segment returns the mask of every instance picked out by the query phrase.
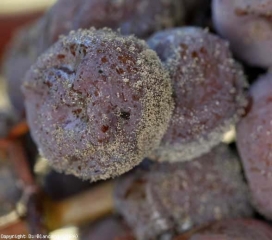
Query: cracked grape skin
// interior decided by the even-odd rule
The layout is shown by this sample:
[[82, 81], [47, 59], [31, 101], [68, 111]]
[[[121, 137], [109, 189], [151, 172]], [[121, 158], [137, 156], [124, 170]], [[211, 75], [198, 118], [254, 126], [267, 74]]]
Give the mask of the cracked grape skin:
[[84, 30], [72, 31], [68, 36], [62, 38], [46, 52], [38, 60], [27, 73], [23, 83], [22, 89], [26, 99], [27, 118], [33, 137], [39, 148], [40, 152], [51, 164], [55, 169], [85, 179], [89, 179], [93, 181], [117, 176], [129, 170], [141, 162], [143, 158], [158, 146], [171, 117], [173, 106], [173, 100], [171, 94], [171, 83], [168, 75], [155, 52], [149, 49], [145, 42], [132, 36], [125, 37], [108, 29], [96, 30]]
[[272, 174], [272, 144], [271, 146], [272, 138], [272, 96], [271, 92], [272, 86], [272, 73], [267, 74], [262, 76], [252, 85], [250, 90], [251, 104], [248, 114], [237, 124], [237, 144], [240, 155], [243, 162], [244, 169], [251, 191], [253, 203], [258, 211], [263, 215], [269, 219], [272, 219], [272, 188], [271, 184]]
[[272, 20], [271, 16], [272, 14], [272, 0], [213, 0], [212, 5], [212, 12], [214, 25], [217, 32], [226, 39], [230, 41], [230, 45], [235, 54], [241, 59], [250, 65], [264, 68], [268, 68], [272, 66], [272, 57], [271, 59], [272, 51], [272, 32], [271, 28]]
[[162, 141], [161, 146], [150, 158], [162, 161], [186, 161], [205, 153], [220, 142], [224, 133], [228, 131], [233, 124], [235, 124], [244, 112], [247, 102], [245, 91], [247, 84], [242, 68], [233, 59], [227, 42], [217, 36], [197, 27], [182, 27], [159, 32], [153, 35], [148, 41], [149, 46], [156, 51], [166, 68], [170, 73], [174, 95], [175, 106], [173, 116], [171, 119], [169, 127]]

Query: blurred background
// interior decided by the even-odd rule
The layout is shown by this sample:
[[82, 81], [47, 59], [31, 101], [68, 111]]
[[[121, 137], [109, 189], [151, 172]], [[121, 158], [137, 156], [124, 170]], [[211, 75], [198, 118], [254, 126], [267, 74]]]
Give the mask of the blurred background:
[[19, 27], [24, 25], [36, 19], [43, 14], [44, 11], [53, 4], [57, 0], [1, 0], [0, 3], [0, 57], [2, 57], [3, 52], [12, 35]]
[[[2, 61], [5, 50], [8, 46], [8, 44], [11, 39], [13, 35], [19, 28], [32, 22], [39, 18], [48, 8], [56, 2], [56, 0], [26, 0], [28, 1], [22, 0], [0, 0], [0, 64]], [[0, 95], [1, 93], [0, 102], [0, 106], [5, 108], [9, 106], [9, 101], [7, 97], [7, 94], [5, 90], [5, 82], [1, 75], [1, 68], [0, 70]]]

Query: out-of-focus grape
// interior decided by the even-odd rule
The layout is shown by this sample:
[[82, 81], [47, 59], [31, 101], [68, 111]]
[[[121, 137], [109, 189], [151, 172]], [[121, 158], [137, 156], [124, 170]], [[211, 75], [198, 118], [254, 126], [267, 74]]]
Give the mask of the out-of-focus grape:
[[123, 216], [135, 233], [139, 240], [156, 239], [163, 236], [167, 239], [171, 239], [176, 233], [181, 233], [214, 221], [224, 219], [251, 216], [252, 210], [249, 201], [249, 196], [247, 187], [243, 179], [240, 166], [236, 155], [229, 149], [227, 145], [219, 145], [209, 153], [190, 162], [178, 163], [154, 163], [149, 170], [139, 170], [119, 179], [115, 191], [115, 201], [117, 209]]
[[213, 20], [216, 30], [224, 37], [230, 41], [231, 47], [237, 56], [249, 64], [260, 67], [267, 68], [272, 66], [272, 33], [271, 26], [272, 20], [271, 16], [272, 8], [272, 0], [213, 0], [212, 10], [213, 14]]
[[272, 103], [272, 74], [270, 73], [259, 78], [255, 84], [250, 88], [251, 103], [248, 114], [241, 120], [237, 126], [237, 141], [238, 147], [243, 163], [248, 182], [252, 193], [253, 201], [258, 211], [272, 220], [272, 184], [271, 186], [272, 178]]

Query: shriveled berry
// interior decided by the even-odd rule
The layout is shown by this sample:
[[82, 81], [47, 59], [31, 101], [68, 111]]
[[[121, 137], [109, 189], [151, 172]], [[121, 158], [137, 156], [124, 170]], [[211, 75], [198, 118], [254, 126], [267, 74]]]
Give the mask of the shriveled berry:
[[117, 176], [127, 171], [136, 165], [159, 144], [168, 124], [172, 111], [171, 83], [168, 76], [155, 52], [149, 49], [144, 42], [133, 37], [124, 37], [119, 34], [107, 29], [97, 30], [92, 29], [73, 32], [67, 37], [61, 39], [43, 55], [38, 60], [27, 73], [23, 86], [23, 90], [26, 100], [27, 117], [33, 137], [40, 149], [41, 154], [48, 159], [55, 169], [85, 179], [97, 180]]
[[[192, 236], [187, 240], [268, 240], [272, 239], [272, 227], [268, 224], [264, 222], [253, 219], [237, 219], [233, 220], [231, 219], [229, 220], [221, 221], [213, 224], [209, 227], [205, 228]], [[175, 240], [180, 240], [177, 237]]]
[[243, 179], [240, 166], [236, 155], [225, 145], [219, 145], [209, 153], [193, 160], [194, 161], [179, 163], [156, 163], [148, 170], [137, 171], [118, 180], [115, 192], [115, 201], [117, 210], [123, 215], [129, 225], [134, 231], [138, 239], [159, 239], [160, 236], [169, 237], [173, 236], [177, 233], [181, 233], [193, 228], [218, 220], [224, 219], [250, 216], [252, 211], [249, 201], [249, 196], [247, 187]]
[[174, 113], [167, 131], [162, 141], [161, 147], [157, 152], [157, 156], [160, 160], [177, 161], [189, 160], [206, 152], [219, 143], [223, 135], [240, 117], [244, 112], [244, 108], [247, 103], [244, 89], [247, 85], [242, 69], [234, 60], [228, 47], [228, 43], [216, 36], [200, 28], [194, 27], [184, 27], [158, 32], [149, 39], [148, 43], [150, 47], [156, 51], [170, 73], [174, 95], [175, 105]]
[[272, 66], [272, 61], [271, 57], [272, 51], [272, 33], [271, 26], [272, 20], [271, 16], [272, 12], [272, 0], [213, 0], [212, 8], [214, 25], [218, 33], [230, 41], [231, 47], [237, 56], [249, 64], [256, 66], [267, 68]]
[[251, 104], [248, 114], [241, 120], [237, 126], [237, 141], [238, 147], [243, 163], [252, 194], [253, 201], [258, 211], [268, 218], [272, 219], [272, 201], [271, 197], [272, 191], [272, 187], [271, 183], [272, 177], [272, 105], [272, 95], [271, 91], [272, 87], [272, 74], [270, 73], [259, 78], [255, 84], [253, 84], [250, 90]]

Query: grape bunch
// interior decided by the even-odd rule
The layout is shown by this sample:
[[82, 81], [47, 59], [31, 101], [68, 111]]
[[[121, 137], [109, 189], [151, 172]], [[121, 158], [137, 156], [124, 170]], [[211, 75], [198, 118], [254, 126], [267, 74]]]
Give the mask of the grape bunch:
[[[9, 45], [3, 60], [3, 75], [7, 79], [8, 93], [13, 108], [0, 118], [0, 153], [15, 165], [6, 167], [10, 162], [0, 162], [0, 205], [0, 216], [10, 213], [23, 195], [27, 211], [26, 216], [18, 216], [31, 224], [38, 222], [33, 231], [37, 233], [44, 223], [49, 231], [67, 225], [79, 225], [79, 238], [96, 240], [189, 240], [272, 239], [272, 226], [268, 220], [272, 220], [272, 110], [272, 75], [270, 69], [271, 0], [202, 0], [58, 0], [40, 19], [18, 31]], [[42, 174], [38, 159], [45, 159], [46, 166]], [[35, 146], [29, 143], [28, 129]], [[14, 170], [19, 174], [15, 177], [9, 173]], [[11, 182], [26, 185], [21, 188]]]

